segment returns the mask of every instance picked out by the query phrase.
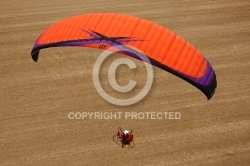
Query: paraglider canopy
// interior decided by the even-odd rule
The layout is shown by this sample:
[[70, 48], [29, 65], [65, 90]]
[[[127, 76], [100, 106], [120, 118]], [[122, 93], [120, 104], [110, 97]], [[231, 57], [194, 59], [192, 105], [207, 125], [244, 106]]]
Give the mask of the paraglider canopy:
[[135, 58], [141, 60], [137, 55], [142, 54], [148, 57], [153, 65], [171, 73], [190, 83], [202, 91], [209, 100], [213, 95], [217, 86], [216, 75], [211, 65], [201, 52], [181, 37], [168, 29], [147, 20], [132, 16], [110, 13], [96, 13], [94, 14], [90, 14], [75, 16], [64, 20], [52, 25], [43, 32], [37, 40], [33, 48], [31, 53], [33, 60], [37, 62], [40, 50], [51, 47], [72, 46], [77, 46], [104, 49], [110, 49]]

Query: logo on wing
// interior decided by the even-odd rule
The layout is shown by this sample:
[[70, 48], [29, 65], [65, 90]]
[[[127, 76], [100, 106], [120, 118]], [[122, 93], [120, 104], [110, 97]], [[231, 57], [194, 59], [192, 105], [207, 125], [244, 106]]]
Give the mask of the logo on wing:
[[91, 30], [81, 30], [86, 33], [92, 37], [93, 38], [89, 40], [99, 40], [101, 42], [106, 43], [108, 44], [100, 44], [99, 47], [100, 49], [104, 49], [109, 45], [113, 46], [114, 45], [124, 45], [125, 43], [139, 41], [144, 41], [142, 40], [136, 39], [133, 37], [122, 37], [124, 36], [118, 37], [109, 37], [102, 34], [98, 32]]

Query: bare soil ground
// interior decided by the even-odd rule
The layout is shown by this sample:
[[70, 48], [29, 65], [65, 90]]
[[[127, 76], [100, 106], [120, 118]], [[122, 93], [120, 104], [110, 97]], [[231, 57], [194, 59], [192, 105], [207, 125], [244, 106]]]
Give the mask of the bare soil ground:
[[[194, 0], [168, 1], [152, 0], [135, 1], [129, 0], [118, 1], [112, 0], [75, 1], [57, 0], [27, 0], [22, 2], [17, 0], [3, 1], [0, 10], [0, 78], [0, 165], [48, 165], [167, 165], [171, 166], [184, 165], [232, 165], [250, 165], [250, 73], [250, 0], [241, 0], [200, 1]], [[147, 97], [137, 104], [126, 107], [115, 106], [102, 99], [96, 91], [92, 79], [92, 70], [96, 59], [101, 52], [100, 50], [83, 48], [53, 48], [42, 51], [40, 60], [36, 63], [32, 61], [30, 53], [34, 43], [42, 31], [50, 25], [64, 19], [75, 15], [102, 12], [122, 13], [137, 16], [150, 20], [170, 29], [182, 36], [200, 50], [212, 64], [217, 74], [218, 86], [216, 93], [211, 100], [207, 101], [204, 95], [188, 83], [160, 69], [154, 68], [155, 77], [153, 87]], [[72, 120], [67, 117], [70, 112], [92, 112], [90, 111], [111, 112], [131, 112], [150, 112], [155, 111], [164, 112], [180, 112], [182, 116], [180, 120], [149, 120], [145, 119], [137, 120], [126, 119], [100, 120]], [[122, 149], [113, 142], [112, 137], [120, 127], [134, 130], [136, 146], [132, 149]], [[120, 78], [121, 83], [130, 78], [125, 76], [125, 78]], [[144, 79], [143, 74], [135, 78]], [[135, 59], [135, 63], [140, 64]]]

